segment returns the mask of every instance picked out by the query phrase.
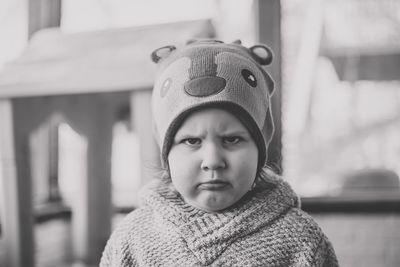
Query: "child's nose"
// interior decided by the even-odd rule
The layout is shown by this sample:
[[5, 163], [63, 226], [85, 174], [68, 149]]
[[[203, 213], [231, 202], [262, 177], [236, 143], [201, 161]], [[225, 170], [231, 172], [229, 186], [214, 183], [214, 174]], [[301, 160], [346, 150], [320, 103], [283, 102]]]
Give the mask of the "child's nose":
[[223, 168], [227, 167], [226, 166], [226, 164], [225, 159], [221, 150], [218, 146], [219, 145], [212, 144], [208, 144], [203, 147], [204, 149], [202, 162], [201, 167], [204, 170], [215, 170]]

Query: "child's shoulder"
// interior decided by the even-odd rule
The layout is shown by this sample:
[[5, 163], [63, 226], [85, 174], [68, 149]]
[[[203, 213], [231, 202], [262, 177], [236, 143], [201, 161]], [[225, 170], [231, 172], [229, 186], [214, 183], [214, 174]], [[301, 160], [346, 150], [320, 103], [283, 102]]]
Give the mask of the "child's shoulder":
[[273, 196], [277, 196], [279, 202], [287, 202], [288, 204], [285, 209], [287, 211], [280, 214], [282, 215], [278, 221], [287, 225], [293, 226], [292, 231], [298, 231], [300, 235], [305, 229], [309, 233], [313, 233], [319, 236], [323, 235], [322, 231], [318, 224], [311, 215], [301, 209], [301, 201], [299, 197], [295, 192], [287, 181], [281, 176], [267, 169], [263, 178], [264, 184], [263, 186], [267, 188], [272, 187], [275, 194], [270, 194]]
[[290, 210], [290, 212], [288, 212], [288, 216], [302, 224], [307, 225], [314, 227], [318, 226], [318, 225], [314, 218], [309, 214], [303, 210], [301, 209], [301, 205], [300, 203], [300, 207], [295, 207]]
[[311, 215], [304, 211], [299, 207], [292, 207], [282, 218], [282, 223], [286, 225], [290, 225], [290, 232], [295, 236], [308, 238], [313, 239], [318, 242], [318, 240], [324, 239], [325, 235], [322, 229]]
[[139, 206], [125, 216], [118, 224], [116, 230], [123, 231], [121, 232], [134, 231], [138, 229], [136, 228], [141, 228], [145, 225], [151, 224], [154, 220], [154, 211], [149, 203], [145, 203], [152, 200], [150, 196], [159, 188], [161, 188], [162, 184], [159, 180], [154, 179], [143, 186], [139, 193], [140, 197], [140, 201]]
[[126, 215], [117, 223], [115, 231], [118, 232], [126, 233], [131, 231], [135, 231], [135, 228], [139, 227], [144, 224], [145, 224], [149, 221], [151, 221], [151, 213], [148, 209], [141, 207], [137, 208], [136, 208], [132, 211]]

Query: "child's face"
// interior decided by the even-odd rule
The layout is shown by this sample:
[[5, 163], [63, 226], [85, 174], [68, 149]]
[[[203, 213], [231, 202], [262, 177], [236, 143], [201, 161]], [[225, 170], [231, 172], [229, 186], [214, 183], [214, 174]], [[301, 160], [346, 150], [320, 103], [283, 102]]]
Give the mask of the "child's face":
[[250, 189], [257, 173], [258, 151], [256, 145], [248, 131], [236, 117], [224, 110], [210, 108], [195, 112], [188, 116], [176, 133], [168, 158], [172, 183], [188, 204], [209, 212], [214, 212], [222, 210], [234, 204], [246, 194]]

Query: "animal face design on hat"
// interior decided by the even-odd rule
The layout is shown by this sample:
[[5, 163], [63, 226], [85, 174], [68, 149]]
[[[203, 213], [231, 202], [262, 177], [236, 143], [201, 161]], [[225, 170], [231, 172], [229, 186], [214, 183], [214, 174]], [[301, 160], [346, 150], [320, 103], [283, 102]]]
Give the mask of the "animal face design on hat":
[[270, 98], [274, 88], [272, 79], [262, 66], [270, 64], [272, 60], [272, 51], [264, 45], [257, 45], [247, 48], [241, 45], [240, 41], [229, 44], [214, 40], [202, 40], [198, 41], [191, 41], [178, 50], [175, 46], [166, 46], [155, 50], [152, 54], [153, 61], [159, 64], [159, 70], [153, 91], [152, 100], [152, 106], [156, 138], [162, 151], [164, 162], [166, 160], [173, 136], [185, 116], [193, 110], [210, 105], [219, 106], [227, 105], [237, 107], [240, 113], [244, 113], [246, 120], [249, 120], [249, 124], [260, 138], [260, 146], [265, 147], [264, 154], [273, 134], [273, 124], [270, 109]]

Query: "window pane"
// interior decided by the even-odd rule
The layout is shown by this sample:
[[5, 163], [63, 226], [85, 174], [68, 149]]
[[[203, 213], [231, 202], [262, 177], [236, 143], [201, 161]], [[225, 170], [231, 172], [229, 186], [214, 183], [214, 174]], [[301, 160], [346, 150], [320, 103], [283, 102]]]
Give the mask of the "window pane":
[[400, 163], [400, 2], [391, 0], [379, 1], [351, 1], [330, 0], [326, 1], [284, 1], [283, 9], [284, 81], [283, 125], [284, 129], [284, 174], [302, 196], [348, 196], [356, 198], [369, 198], [400, 197], [399, 185]]

